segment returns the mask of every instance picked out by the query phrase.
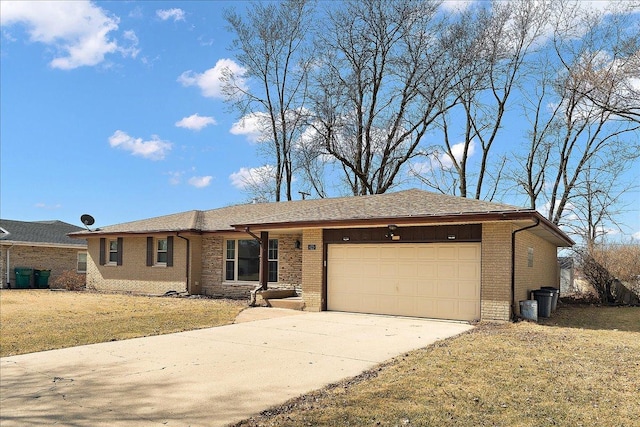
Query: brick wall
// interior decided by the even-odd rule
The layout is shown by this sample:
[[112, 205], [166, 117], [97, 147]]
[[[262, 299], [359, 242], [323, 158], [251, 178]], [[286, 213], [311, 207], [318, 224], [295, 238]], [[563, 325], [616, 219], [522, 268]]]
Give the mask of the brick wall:
[[[146, 266], [146, 248], [147, 236], [136, 236], [124, 235], [123, 240], [123, 265], [119, 266], [111, 265], [99, 265], [100, 238], [88, 238], [87, 288], [105, 291], [128, 292], [139, 294], [163, 294], [169, 291], [186, 292], [186, 242], [179, 238], [174, 238], [173, 267]], [[166, 237], [160, 235], [156, 237]]]
[[[302, 295], [305, 305], [305, 310], [310, 311], [321, 311], [322, 307], [322, 297], [323, 275], [324, 268], [323, 263], [323, 244], [322, 229], [305, 229], [302, 238]], [[315, 245], [315, 249], [309, 249], [309, 245]]]
[[[202, 238], [201, 260], [202, 264], [201, 279], [201, 290], [203, 294], [214, 297], [240, 299], [249, 299], [250, 293], [260, 284], [256, 282], [225, 282], [224, 274], [225, 239], [246, 239], [248, 234], [242, 233], [224, 235], [220, 234], [206, 234]], [[280, 287], [285, 284], [299, 287], [302, 282], [302, 250], [295, 248], [296, 241], [302, 240], [302, 236], [298, 234], [284, 234], [270, 233], [269, 239], [278, 239], [278, 270], [278, 283], [268, 285]]]
[[495, 320], [508, 321], [510, 317], [511, 277], [511, 238], [512, 224], [500, 222], [498, 223], [484, 223], [482, 229], [482, 278], [481, 301], [481, 320]]
[[[483, 225], [482, 250], [482, 279], [481, 312], [482, 320], [510, 320], [511, 306], [511, 233], [519, 228], [509, 223], [487, 223]], [[520, 313], [518, 301], [529, 299], [529, 292], [542, 286], [551, 286], [558, 287], [557, 249], [555, 245], [549, 242], [527, 230], [516, 234], [515, 257], [515, 289], [516, 313]], [[533, 266], [529, 267], [529, 248], [533, 248]]]
[[190, 243], [190, 264], [189, 277], [190, 281], [188, 290], [190, 294], [198, 295], [202, 293], [201, 283], [202, 281], [202, 235], [195, 235], [193, 236], [188, 236]]
[[[516, 309], [519, 313], [519, 301], [529, 299], [530, 291], [537, 289], [543, 286], [551, 286], [559, 288], [559, 277], [556, 246], [537, 236], [530, 231], [523, 231], [516, 234], [515, 283], [515, 293]], [[530, 268], [528, 258], [529, 248], [533, 248], [533, 264]]]
[[[9, 250], [10, 254], [10, 283], [12, 288], [15, 288], [15, 268], [20, 267], [44, 270], [51, 270], [49, 281], [50, 287], [56, 278], [63, 272], [67, 270], [76, 271], [77, 267], [77, 256], [78, 252], [85, 252], [85, 248], [69, 248], [15, 245]], [[6, 268], [7, 246], [1, 246], [0, 261], [0, 271], [2, 287], [6, 287]], [[31, 277], [30, 285], [33, 286], [34, 282], [33, 277]]]

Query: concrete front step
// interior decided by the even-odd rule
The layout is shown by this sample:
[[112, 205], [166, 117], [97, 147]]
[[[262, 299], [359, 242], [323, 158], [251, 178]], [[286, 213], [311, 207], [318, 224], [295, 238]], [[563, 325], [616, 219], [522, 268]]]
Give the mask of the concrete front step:
[[268, 299], [267, 302], [268, 306], [276, 308], [283, 308], [295, 310], [303, 310], [305, 305], [301, 297], [287, 297], [289, 298], [273, 299]]

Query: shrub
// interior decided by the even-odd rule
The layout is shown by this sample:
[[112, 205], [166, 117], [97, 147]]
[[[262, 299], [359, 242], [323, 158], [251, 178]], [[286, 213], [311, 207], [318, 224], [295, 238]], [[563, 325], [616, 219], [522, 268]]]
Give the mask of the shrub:
[[66, 289], [68, 290], [75, 291], [84, 289], [86, 285], [86, 276], [83, 274], [79, 274], [74, 271], [70, 270], [65, 270], [57, 277], [53, 281], [53, 287]]

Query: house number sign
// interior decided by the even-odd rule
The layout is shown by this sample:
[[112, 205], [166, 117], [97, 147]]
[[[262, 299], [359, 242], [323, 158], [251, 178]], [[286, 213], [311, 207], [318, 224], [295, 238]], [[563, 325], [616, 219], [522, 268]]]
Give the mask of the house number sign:
[[308, 250], [316, 250], [316, 245], [314, 244], [309, 244], [308, 246]]

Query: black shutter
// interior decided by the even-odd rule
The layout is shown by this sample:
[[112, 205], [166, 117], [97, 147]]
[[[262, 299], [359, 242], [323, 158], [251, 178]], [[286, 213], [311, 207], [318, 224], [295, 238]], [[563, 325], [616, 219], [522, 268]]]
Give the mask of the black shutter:
[[154, 258], [154, 246], [153, 237], [147, 237], [147, 244], [146, 261], [146, 265], [149, 266], [153, 266]]
[[118, 239], [117, 237], [117, 265], [119, 266], [123, 265], [123, 238], [119, 237]]
[[106, 263], [106, 238], [100, 238], [99, 260], [99, 265], [105, 265]]
[[173, 240], [174, 240], [173, 236], [168, 236], [167, 239], [167, 267], [172, 267], [173, 265]]

